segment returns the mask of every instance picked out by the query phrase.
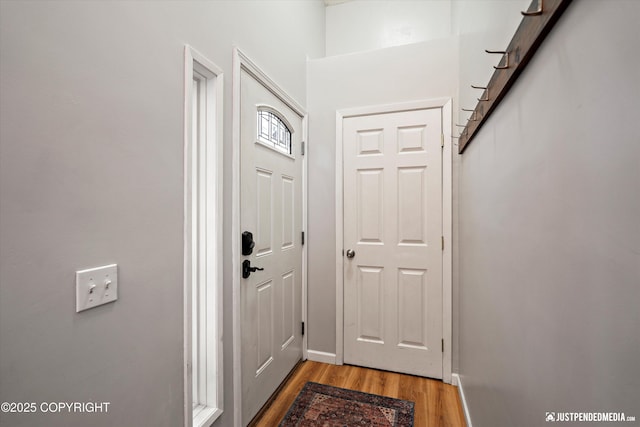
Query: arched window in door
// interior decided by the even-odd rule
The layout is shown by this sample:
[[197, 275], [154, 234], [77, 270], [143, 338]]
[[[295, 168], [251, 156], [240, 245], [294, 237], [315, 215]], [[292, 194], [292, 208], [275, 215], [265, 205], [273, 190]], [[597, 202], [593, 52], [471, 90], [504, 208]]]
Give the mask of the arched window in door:
[[258, 127], [257, 125], [258, 133], [257, 138], [260, 143], [290, 156], [292, 155], [291, 131], [283, 119], [280, 118], [276, 113], [269, 109], [261, 108], [258, 111]]

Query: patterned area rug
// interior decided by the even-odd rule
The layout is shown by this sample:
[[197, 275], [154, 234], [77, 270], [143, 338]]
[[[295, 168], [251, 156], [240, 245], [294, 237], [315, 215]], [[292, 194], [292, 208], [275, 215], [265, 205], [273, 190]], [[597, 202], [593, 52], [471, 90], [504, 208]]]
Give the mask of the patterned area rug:
[[345, 427], [362, 426], [385, 427], [413, 427], [414, 411], [414, 402], [407, 401], [319, 384], [311, 382], [307, 382], [299, 394], [281, 423], [279, 427]]

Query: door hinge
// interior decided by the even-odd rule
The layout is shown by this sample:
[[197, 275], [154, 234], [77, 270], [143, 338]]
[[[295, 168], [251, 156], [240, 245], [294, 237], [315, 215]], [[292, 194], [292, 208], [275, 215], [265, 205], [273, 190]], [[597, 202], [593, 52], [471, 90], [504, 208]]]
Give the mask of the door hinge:
[[302, 327], [301, 329], [302, 335], [305, 335], [305, 322], [302, 322]]
[[305, 155], [305, 141], [301, 141], [301, 155]]
[[444, 352], [444, 339], [442, 339], [441, 342], [441, 351]]
[[445, 243], [444, 238], [445, 237], [441, 236], [441, 247], [443, 252], [445, 248]]
[[444, 134], [441, 134], [441, 147], [444, 147]]
[[301, 244], [304, 245], [305, 243], [305, 233], [306, 232], [302, 231], [301, 236]]

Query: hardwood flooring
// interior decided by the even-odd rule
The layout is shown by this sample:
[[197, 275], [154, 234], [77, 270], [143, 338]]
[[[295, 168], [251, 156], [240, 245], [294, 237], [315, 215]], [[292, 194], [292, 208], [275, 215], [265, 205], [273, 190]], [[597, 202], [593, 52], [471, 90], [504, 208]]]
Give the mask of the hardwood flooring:
[[414, 427], [466, 427], [457, 388], [437, 380], [352, 366], [339, 366], [309, 361], [305, 361], [299, 365], [282, 387], [269, 406], [250, 425], [254, 427], [276, 427], [285, 415], [305, 383], [309, 381], [406, 400], [415, 402]]

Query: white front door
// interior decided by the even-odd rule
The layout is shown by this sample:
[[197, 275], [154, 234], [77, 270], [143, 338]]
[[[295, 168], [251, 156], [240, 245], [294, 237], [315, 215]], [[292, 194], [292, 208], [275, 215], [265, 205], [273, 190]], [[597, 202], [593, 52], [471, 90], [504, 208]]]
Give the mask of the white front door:
[[345, 118], [343, 122], [344, 236], [344, 363], [437, 378], [443, 378], [442, 279], [442, 108], [434, 108]]
[[302, 357], [302, 246], [301, 242], [302, 222], [302, 158], [301, 154], [302, 128], [302, 117], [243, 68], [240, 75], [240, 141], [241, 145], [240, 208], [240, 223], [242, 232], [251, 232], [255, 244], [250, 255], [242, 255], [242, 262], [250, 262], [252, 268], [262, 268], [241, 279], [240, 299], [241, 303], [242, 423], [246, 426]]

